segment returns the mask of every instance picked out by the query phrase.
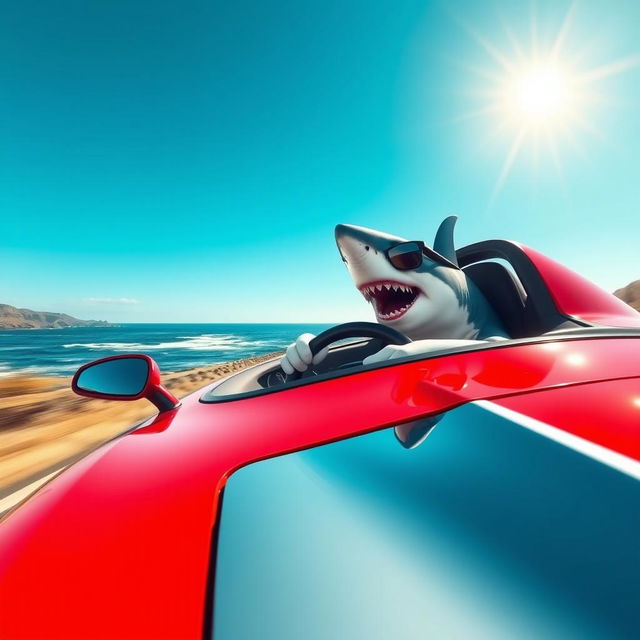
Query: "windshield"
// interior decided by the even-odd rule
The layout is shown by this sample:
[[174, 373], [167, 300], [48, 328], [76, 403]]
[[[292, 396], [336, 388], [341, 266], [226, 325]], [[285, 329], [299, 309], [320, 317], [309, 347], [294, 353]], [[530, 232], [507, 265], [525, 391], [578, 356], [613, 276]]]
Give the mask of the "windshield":
[[260, 638], [264, 640], [351, 640], [447, 638], [594, 638], [633, 637], [639, 624], [635, 597], [640, 586], [637, 539], [640, 517], [637, 509], [639, 482], [473, 404], [448, 412], [421, 446], [409, 451], [401, 447], [389, 429], [257, 463], [239, 470], [228, 480], [222, 508], [215, 581], [214, 639]]

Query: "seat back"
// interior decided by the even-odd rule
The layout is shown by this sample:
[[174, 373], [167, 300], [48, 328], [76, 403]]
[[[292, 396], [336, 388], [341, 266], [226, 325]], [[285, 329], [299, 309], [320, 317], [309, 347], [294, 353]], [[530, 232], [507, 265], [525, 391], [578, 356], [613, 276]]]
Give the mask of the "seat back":
[[[490, 240], [463, 247], [457, 251], [458, 261], [464, 272], [483, 294], [496, 312], [511, 338], [521, 338], [535, 336], [555, 330], [591, 326], [587, 323], [581, 323], [562, 314], [558, 309], [550, 292], [534, 265], [517, 243], [504, 240]], [[498, 262], [491, 262], [496, 259], [504, 260], [512, 267], [513, 272]]]

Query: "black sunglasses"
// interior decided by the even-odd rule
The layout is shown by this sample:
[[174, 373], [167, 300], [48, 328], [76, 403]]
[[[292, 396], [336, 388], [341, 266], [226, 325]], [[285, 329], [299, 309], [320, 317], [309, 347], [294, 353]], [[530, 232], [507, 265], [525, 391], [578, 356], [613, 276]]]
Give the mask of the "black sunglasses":
[[411, 270], [416, 269], [421, 266], [425, 255], [432, 260], [444, 266], [452, 268], [459, 269], [459, 267], [440, 254], [424, 244], [422, 241], [408, 241], [396, 245], [390, 248], [385, 251], [386, 256], [390, 263], [398, 270]]

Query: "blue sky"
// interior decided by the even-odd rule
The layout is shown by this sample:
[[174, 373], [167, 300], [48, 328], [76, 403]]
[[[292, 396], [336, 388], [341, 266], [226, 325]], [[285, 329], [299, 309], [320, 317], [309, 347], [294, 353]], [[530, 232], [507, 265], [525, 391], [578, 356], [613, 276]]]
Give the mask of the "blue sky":
[[[480, 2], [355, 1], [255, 2], [72, 1], [44, 2], [5, 3], [0, 30], [0, 182], [0, 302], [115, 321], [328, 322], [374, 318], [350, 281], [333, 244], [333, 226], [340, 221], [359, 224], [430, 242], [441, 218], [455, 211], [459, 216], [458, 245], [492, 237], [517, 239], [572, 267], [610, 290], [640, 277], [639, 238], [640, 40], [640, 5], [635, 1], [562, 3]], [[541, 142], [527, 136], [513, 154], [518, 124], [505, 126], [505, 113], [491, 111], [488, 97], [508, 62], [550, 50], [561, 31], [561, 59], [571, 61], [572, 74], [586, 79], [584, 101]]]

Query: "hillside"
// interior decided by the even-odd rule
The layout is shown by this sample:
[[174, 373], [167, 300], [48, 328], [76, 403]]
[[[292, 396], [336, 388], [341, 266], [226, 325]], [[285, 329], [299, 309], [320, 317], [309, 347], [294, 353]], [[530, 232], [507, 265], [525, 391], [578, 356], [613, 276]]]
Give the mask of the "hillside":
[[635, 309], [640, 311], [640, 280], [636, 280], [624, 287], [615, 291], [614, 295], [621, 299]]
[[111, 326], [108, 322], [104, 321], [88, 320], [81, 320], [66, 314], [61, 313], [34, 311], [29, 309], [21, 309], [5, 304], [0, 304], [0, 329], [46, 328], [58, 328], [88, 326]]

